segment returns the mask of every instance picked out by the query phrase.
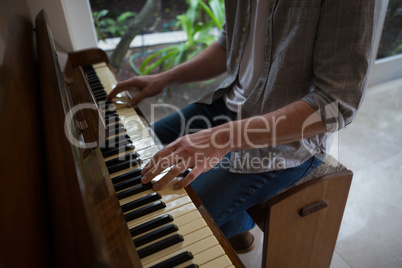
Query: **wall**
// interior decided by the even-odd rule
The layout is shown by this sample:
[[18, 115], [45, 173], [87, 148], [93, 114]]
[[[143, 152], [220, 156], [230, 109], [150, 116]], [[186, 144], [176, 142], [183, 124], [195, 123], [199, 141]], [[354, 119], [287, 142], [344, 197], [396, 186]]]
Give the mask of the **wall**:
[[32, 17], [33, 21], [40, 10], [44, 9], [46, 11], [48, 20], [59, 54], [59, 58], [62, 69], [65, 63], [66, 57], [64, 53], [89, 48], [96, 47], [97, 42], [95, 30], [93, 26], [92, 14], [88, 0], [26, 0]]

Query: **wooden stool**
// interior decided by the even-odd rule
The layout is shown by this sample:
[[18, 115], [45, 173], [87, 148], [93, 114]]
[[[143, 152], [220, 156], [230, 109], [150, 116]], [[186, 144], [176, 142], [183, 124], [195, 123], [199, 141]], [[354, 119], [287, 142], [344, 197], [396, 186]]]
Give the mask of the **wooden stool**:
[[321, 164], [313, 172], [290, 187], [282, 191], [262, 204], [250, 208], [248, 212], [264, 233], [262, 267], [279, 268], [285, 267], [310, 268], [316, 267], [321, 268], [330, 266], [351, 182], [353, 174], [331, 156], [327, 156]]

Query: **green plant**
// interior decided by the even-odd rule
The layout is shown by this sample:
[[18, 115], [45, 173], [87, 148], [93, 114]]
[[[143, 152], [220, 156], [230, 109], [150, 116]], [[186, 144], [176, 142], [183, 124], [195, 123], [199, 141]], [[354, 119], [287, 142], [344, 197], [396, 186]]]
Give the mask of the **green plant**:
[[131, 20], [136, 13], [129, 11], [124, 12], [115, 19], [110, 17], [105, 16], [110, 12], [107, 10], [102, 10], [98, 12], [98, 11], [93, 12], [93, 16], [96, 32], [99, 40], [104, 40], [108, 37], [119, 37], [123, 35], [126, 30], [128, 26], [128, 20]]
[[[139, 69], [140, 74], [143, 75], [147, 74], [154, 69], [162, 65], [165, 70], [169, 69], [177, 65], [194, 57], [217, 39], [210, 31], [217, 26], [220, 30], [224, 22], [224, 4], [223, 0], [209, 0], [207, 5], [201, 0], [188, 0], [189, 6], [187, 13], [177, 16], [178, 24], [185, 33], [188, 40], [182, 43], [170, 46], [160, 50], [145, 59]], [[208, 19], [204, 22], [200, 22], [200, 17], [202, 10], [208, 14]]]

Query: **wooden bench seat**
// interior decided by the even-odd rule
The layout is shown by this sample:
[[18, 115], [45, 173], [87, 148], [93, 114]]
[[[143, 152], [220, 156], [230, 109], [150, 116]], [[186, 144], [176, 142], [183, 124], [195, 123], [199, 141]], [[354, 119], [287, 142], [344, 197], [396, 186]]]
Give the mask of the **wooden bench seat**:
[[326, 156], [322, 163], [310, 174], [293, 185], [279, 193], [262, 204], [250, 208], [248, 212], [264, 233], [262, 267], [281, 268], [281, 267], [298, 268], [329, 267], [331, 262], [342, 218], [348, 195], [353, 173], [331, 156]]

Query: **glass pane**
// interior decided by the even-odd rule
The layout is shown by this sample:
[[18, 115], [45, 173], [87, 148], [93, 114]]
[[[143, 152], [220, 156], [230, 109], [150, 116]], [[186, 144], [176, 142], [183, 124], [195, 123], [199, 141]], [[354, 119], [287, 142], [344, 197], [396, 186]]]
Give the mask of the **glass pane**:
[[402, 53], [402, 0], [389, 0], [389, 2], [385, 20], [377, 57], [379, 59], [387, 57], [396, 55]]
[[[224, 8], [223, 0], [205, 0], [204, 3], [215, 2], [214, 9], [208, 13], [198, 0], [90, 0], [95, 27], [99, 41], [98, 46], [106, 51], [111, 61], [111, 65], [117, 70], [116, 74], [119, 81], [125, 80], [134, 76], [159, 73], [193, 57], [215, 40], [217, 31], [212, 31], [216, 29], [215, 23], [224, 24], [219, 19], [224, 17]], [[139, 103], [139, 107], [149, 122], [157, 120], [171, 113], [215, 89], [224, 80], [224, 75], [208, 81], [166, 88], [160, 94], [146, 99]], [[158, 109], [152, 109], [152, 104], [159, 104]], [[213, 21], [210, 14], [213, 14], [215, 19]], [[189, 9], [189, 2], [193, 8]], [[124, 45], [115, 46], [119, 43]]]

